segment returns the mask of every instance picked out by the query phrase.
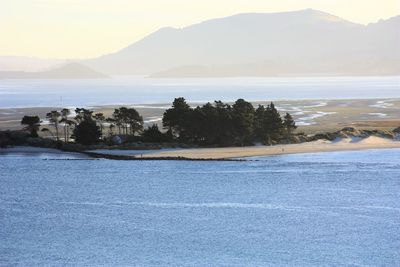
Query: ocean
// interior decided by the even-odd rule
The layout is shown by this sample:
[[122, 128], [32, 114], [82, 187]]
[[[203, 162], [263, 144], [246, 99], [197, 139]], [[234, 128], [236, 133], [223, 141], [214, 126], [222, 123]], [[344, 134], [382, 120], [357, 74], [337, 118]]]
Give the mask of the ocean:
[[111, 79], [97, 80], [0, 80], [0, 108], [30, 107], [88, 107], [102, 105], [120, 105], [166, 103], [171, 103], [175, 97], [185, 97], [189, 102], [200, 103], [217, 100], [228, 101], [233, 101], [239, 98], [243, 98], [250, 101], [265, 101], [315, 99], [369, 99], [400, 98], [400, 76], [387, 77], [317, 77], [289, 78], [285, 77], [269, 78], [224, 78], [190, 79], [152, 79], [140, 77], [115, 77]]
[[0, 265], [39, 266], [269, 266], [400, 266], [400, 149], [381, 150], [303, 154], [251, 158], [247, 161], [233, 162], [139, 161], [87, 160], [76, 154], [36, 153], [8, 153], [0, 149]]

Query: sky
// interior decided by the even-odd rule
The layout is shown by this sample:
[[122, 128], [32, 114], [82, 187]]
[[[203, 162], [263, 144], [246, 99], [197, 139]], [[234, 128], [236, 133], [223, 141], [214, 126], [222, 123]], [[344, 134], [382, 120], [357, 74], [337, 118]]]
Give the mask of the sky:
[[49, 58], [90, 58], [117, 51], [159, 29], [168, 26], [180, 28], [209, 19], [249, 12], [278, 12], [291, 11], [311, 8], [327, 12], [353, 22], [366, 24], [389, 18], [400, 14], [400, 0], [0, 0], [0, 56], [31, 56]]

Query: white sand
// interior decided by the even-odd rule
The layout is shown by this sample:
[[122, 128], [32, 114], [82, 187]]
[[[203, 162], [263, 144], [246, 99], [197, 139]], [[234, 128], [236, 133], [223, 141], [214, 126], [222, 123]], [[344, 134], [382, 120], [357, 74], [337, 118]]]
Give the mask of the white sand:
[[374, 149], [387, 148], [400, 148], [400, 141], [395, 141], [383, 138], [375, 137], [372, 136], [364, 139], [352, 138], [354, 139], [344, 139], [336, 140], [332, 142], [323, 140], [305, 143], [284, 145], [268, 146], [237, 147], [221, 148], [210, 148], [190, 149], [186, 149], [171, 151], [160, 152], [144, 154], [143, 157], [183, 157], [193, 159], [213, 159], [236, 158], [259, 156], [279, 155], [284, 154], [307, 153], [354, 150]]

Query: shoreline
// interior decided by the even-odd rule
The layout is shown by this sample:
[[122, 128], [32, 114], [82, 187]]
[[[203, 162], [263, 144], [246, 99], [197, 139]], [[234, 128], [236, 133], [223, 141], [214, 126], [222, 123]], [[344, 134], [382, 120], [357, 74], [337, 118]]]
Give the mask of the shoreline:
[[157, 160], [167, 161], [245, 161], [252, 157], [263, 157], [284, 155], [347, 151], [355, 151], [375, 149], [393, 149], [400, 148], [400, 141], [396, 141], [379, 137], [371, 136], [365, 139], [357, 138], [349, 138], [332, 141], [322, 140], [297, 144], [291, 144], [268, 146], [229, 147], [221, 148], [199, 148], [179, 149], [171, 151], [161, 151], [151, 150], [147, 153], [139, 154], [134, 154], [133, 149], [131, 154], [116, 154], [98, 153], [94, 151], [71, 151], [25, 146], [18, 146], [4, 149], [0, 149], [0, 155], [4, 153], [23, 153], [32, 154], [36, 153], [79, 154], [94, 159], [124, 160], [137, 161], [159, 161]]
[[371, 149], [383, 149], [400, 148], [400, 141], [395, 141], [383, 138], [372, 136], [364, 139], [343, 139], [336, 141], [332, 141], [320, 140], [311, 142], [296, 144], [292, 144], [269, 146], [236, 147], [218, 148], [207, 148], [185, 149], [163, 152], [149, 153], [141, 155], [144, 158], [161, 158], [159, 157], [170, 158], [179, 157], [193, 160], [208, 159], [212, 160], [231, 159], [236, 159], [263, 156], [271, 156], [295, 154], [329, 152], [366, 150]]

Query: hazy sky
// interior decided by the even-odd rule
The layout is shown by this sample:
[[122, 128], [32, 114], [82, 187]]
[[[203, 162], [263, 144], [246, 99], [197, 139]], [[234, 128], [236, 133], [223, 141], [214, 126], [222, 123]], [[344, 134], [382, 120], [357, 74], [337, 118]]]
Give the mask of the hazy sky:
[[0, 55], [15, 55], [64, 58], [76, 58], [93, 57], [112, 52], [124, 47], [163, 26], [181, 27], [212, 18], [221, 17], [246, 12], [275, 12], [296, 10], [310, 8], [321, 10], [354, 22], [366, 24], [391, 17], [400, 14], [400, 0], [0, 0]]

